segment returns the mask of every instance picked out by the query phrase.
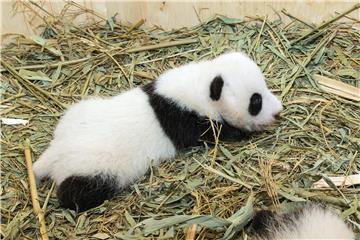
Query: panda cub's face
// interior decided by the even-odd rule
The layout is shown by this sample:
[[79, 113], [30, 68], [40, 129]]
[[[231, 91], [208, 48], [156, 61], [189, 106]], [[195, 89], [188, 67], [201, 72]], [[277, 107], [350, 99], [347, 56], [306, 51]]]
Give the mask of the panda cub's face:
[[210, 98], [215, 108], [223, 120], [235, 127], [251, 131], [260, 130], [273, 122], [277, 117], [282, 109], [282, 104], [270, 91], [267, 87], [260, 69], [254, 62], [242, 53], [228, 53], [212, 60], [213, 72], [212, 80], [210, 84]]

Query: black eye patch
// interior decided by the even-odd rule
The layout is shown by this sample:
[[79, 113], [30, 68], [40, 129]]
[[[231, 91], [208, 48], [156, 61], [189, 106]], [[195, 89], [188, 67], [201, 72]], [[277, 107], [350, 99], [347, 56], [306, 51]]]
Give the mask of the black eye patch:
[[262, 108], [262, 97], [259, 93], [254, 93], [251, 97], [250, 99], [250, 103], [248, 109], [248, 113], [249, 111], [250, 115], [254, 116], [258, 115]]
[[222, 90], [224, 83], [224, 82], [221, 76], [216, 76], [213, 80], [210, 86], [210, 98], [215, 101], [218, 101], [220, 98]]

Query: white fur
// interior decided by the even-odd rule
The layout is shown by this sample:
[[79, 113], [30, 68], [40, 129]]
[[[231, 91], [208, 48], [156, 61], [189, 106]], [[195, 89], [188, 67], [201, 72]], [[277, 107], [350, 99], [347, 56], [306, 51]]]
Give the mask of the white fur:
[[[120, 185], [126, 185], [145, 173], [152, 160], [156, 164], [165, 159], [174, 158], [176, 150], [169, 138], [165, 135], [148, 101], [148, 97], [139, 87], [111, 98], [93, 98], [81, 101], [71, 107], [60, 121], [56, 129], [53, 140], [48, 148], [34, 165], [34, 171], [38, 179], [47, 176], [53, 177], [58, 184], [71, 175], [94, 175], [100, 173], [107, 173], [117, 176]], [[258, 66], [246, 56], [240, 53], [228, 53], [213, 60], [189, 64], [166, 72], [157, 79], [155, 88], [156, 92], [171, 99], [183, 107], [197, 112], [214, 120], [221, 120], [221, 116], [234, 126], [251, 130], [259, 129], [273, 121], [274, 117], [282, 108], [281, 104], [267, 88], [264, 79]], [[248, 111], [249, 99], [254, 92], [260, 93], [263, 97], [263, 108], [259, 115], [255, 117], [249, 115]], [[224, 80], [224, 85], [221, 97], [217, 102], [210, 99], [210, 83], [216, 75], [221, 75]]]
[[63, 180], [72, 175], [94, 175], [100, 173], [108, 173], [118, 176], [119, 184], [125, 185], [144, 174], [152, 160], [157, 164], [162, 160], [175, 157], [175, 149], [171, 141], [164, 133], [160, 126], [152, 109], [148, 103], [148, 97], [139, 87], [112, 98], [93, 98], [81, 101], [70, 108], [59, 123], [56, 129], [53, 140], [48, 148], [34, 165], [34, 170], [37, 177], [42, 177], [48, 175], [54, 178], [59, 185]]
[[[334, 213], [328, 210], [321, 208], [317, 206], [307, 205], [304, 209], [300, 216], [291, 218], [296, 224], [287, 221], [282, 224], [280, 219], [280, 226], [276, 225], [270, 227], [273, 229], [274, 236], [270, 238], [265, 238], [268, 240], [278, 240], [313, 239], [325, 239], [350, 240], [355, 239], [354, 233], [349, 229], [341, 218]], [[262, 238], [257, 239], [262, 240]]]

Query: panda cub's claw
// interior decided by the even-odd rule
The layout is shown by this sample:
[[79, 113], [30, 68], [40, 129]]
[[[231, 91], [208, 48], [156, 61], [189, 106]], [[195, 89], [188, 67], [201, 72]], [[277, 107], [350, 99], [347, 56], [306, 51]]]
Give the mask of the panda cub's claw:
[[119, 190], [115, 177], [106, 176], [102, 175], [95, 175], [93, 176], [72, 176], [67, 178], [62, 182], [58, 188], [57, 193], [58, 198], [61, 206], [79, 212], [85, 211], [100, 205], [106, 200], [112, 199]]

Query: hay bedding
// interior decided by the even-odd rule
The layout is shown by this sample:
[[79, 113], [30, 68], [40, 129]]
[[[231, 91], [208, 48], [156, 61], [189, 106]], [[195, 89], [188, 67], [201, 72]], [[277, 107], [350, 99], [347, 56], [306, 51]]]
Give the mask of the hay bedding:
[[[236, 234], [246, 238], [250, 227], [244, 226], [251, 218], [254, 210], [261, 208], [286, 210], [306, 200], [318, 200], [335, 209], [359, 232], [360, 221], [359, 186], [335, 186], [328, 178], [332, 176], [346, 176], [358, 173], [360, 168], [360, 116], [359, 103], [322, 90], [312, 75], [317, 73], [359, 88], [360, 35], [354, 19], [348, 19], [348, 23], [328, 22], [318, 28], [293, 17], [284, 11], [275, 22], [263, 18], [246, 18], [242, 20], [219, 17], [190, 29], [184, 28], [166, 32], [158, 28], [141, 28], [142, 21], [132, 26], [126, 26], [116, 22], [115, 18], [102, 19], [93, 12], [97, 22], [77, 27], [72, 22], [72, 16], [89, 10], [70, 2], [60, 16], [45, 15], [42, 35], [33, 37], [15, 36], [13, 42], [2, 48], [1, 118], [28, 120], [23, 124], [10, 125], [3, 119], [2, 127], [1, 194], [1, 234], [4, 239], [34, 239], [39, 237], [39, 225], [31, 204], [23, 149], [25, 140], [30, 139], [34, 160], [42, 153], [50, 141], [55, 125], [67, 106], [85, 97], [94, 95], [109, 96], [115, 95], [124, 90], [150, 82], [167, 69], [192, 61], [212, 58], [229, 49], [245, 51], [261, 66], [270, 88], [281, 97], [285, 107], [281, 121], [270, 129], [254, 136], [248, 141], [233, 143], [217, 142], [213, 145], [185, 150], [175, 160], [151, 168], [148, 174], [127, 189], [115, 199], [85, 213], [78, 213], [59, 208], [53, 184], [50, 180], [38, 187], [40, 205], [44, 206], [49, 239], [148, 239], [192, 239], [196, 232], [196, 239], [230, 238]], [[322, 189], [314, 188], [313, 183], [322, 178], [329, 183], [330, 188]], [[24, 3], [27, 8], [39, 10], [39, 6], [33, 3]], [[290, 17], [292, 23], [284, 25], [282, 19]]]

